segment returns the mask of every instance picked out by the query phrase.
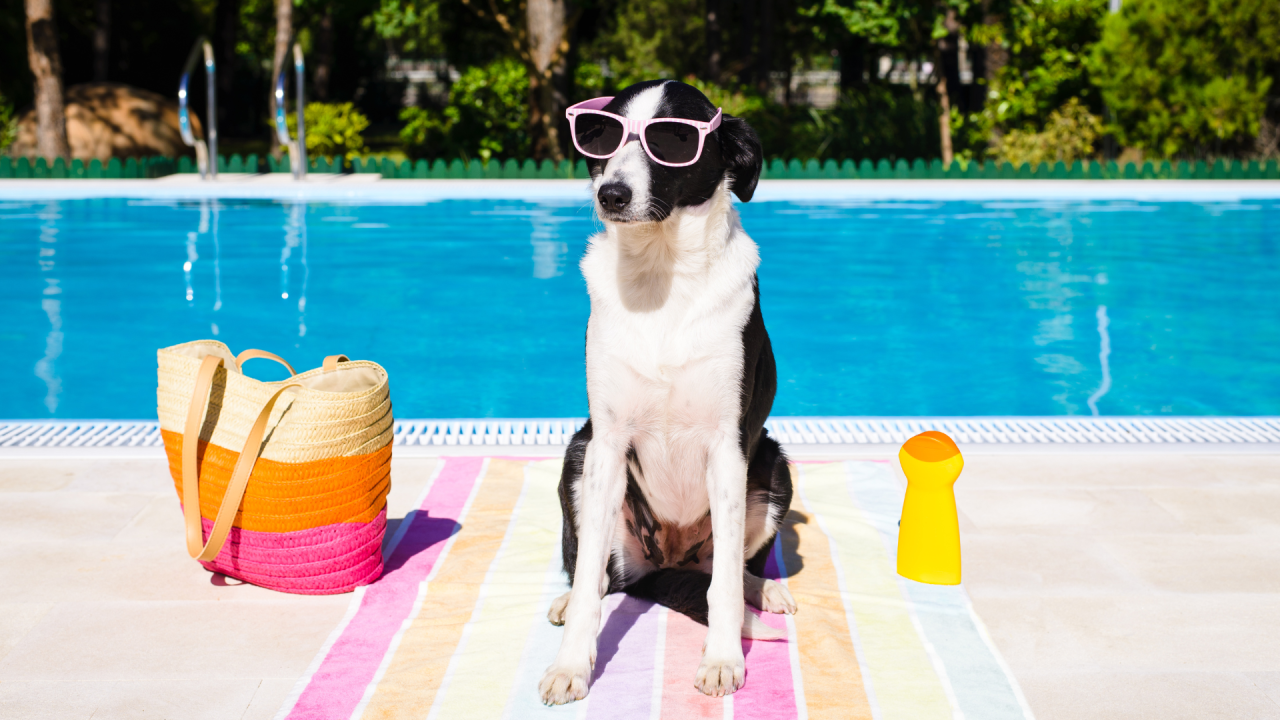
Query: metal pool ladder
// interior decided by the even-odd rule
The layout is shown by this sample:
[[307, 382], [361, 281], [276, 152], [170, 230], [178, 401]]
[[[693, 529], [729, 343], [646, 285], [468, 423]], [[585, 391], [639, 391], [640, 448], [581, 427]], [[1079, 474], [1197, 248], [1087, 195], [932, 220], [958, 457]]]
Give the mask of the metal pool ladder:
[[[190, 53], [182, 74], [179, 89], [179, 123], [181, 136], [185, 144], [195, 148], [199, 172], [202, 179], [217, 180], [217, 130], [215, 88], [216, 65], [211, 44], [203, 36], [197, 40]], [[206, 74], [207, 98], [205, 133], [207, 140], [195, 138], [191, 128], [188, 104], [188, 88], [189, 78], [202, 49]]]
[[280, 143], [286, 147], [289, 153], [292, 173], [295, 180], [305, 180], [308, 163], [306, 153], [304, 115], [304, 88], [305, 66], [300, 44], [295, 43], [293, 47], [296, 99], [296, 141], [290, 137], [287, 125], [285, 106], [285, 79], [286, 71], [283, 67], [276, 79], [275, 91], [276, 109], [275, 119], [277, 136]]

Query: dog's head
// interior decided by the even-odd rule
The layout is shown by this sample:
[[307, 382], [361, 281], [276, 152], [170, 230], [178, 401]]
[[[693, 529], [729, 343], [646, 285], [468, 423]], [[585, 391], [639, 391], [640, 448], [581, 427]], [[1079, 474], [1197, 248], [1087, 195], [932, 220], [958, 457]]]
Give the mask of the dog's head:
[[[596, 211], [604, 221], [619, 223], [665, 221], [677, 208], [698, 206], [708, 202], [727, 176], [730, 190], [744, 202], [751, 200], [762, 168], [761, 146], [757, 135], [743, 119], [723, 114], [720, 126], [708, 134], [700, 157], [691, 165], [680, 167], [666, 166], [653, 161], [645, 152], [638, 137], [631, 135], [616, 155], [607, 159], [587, 159], [594, 183]], [[709, 122], [718, 110], [697, 88], [677, 81], [658, 80], [634, 84], [619, 93], [603, 110], [634, 120], [658, 118], [680, 118]]]

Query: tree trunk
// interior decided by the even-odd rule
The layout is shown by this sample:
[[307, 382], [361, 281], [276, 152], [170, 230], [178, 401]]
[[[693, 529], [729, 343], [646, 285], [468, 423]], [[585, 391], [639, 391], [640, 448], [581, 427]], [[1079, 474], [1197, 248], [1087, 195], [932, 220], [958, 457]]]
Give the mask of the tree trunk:
[[111, 28], [111, 0], [95, 0], [95, 24], [93, 48], [94, 52], [94, 81], [99, 82], [104, 82], [108, 80], [109, 68], [109, 55]]
[[530, 74], [530, 129], [533, 140], [533, 155], [535, 159], [549, 158], [557, 162], [563, 159], [559, 138], [559, 118], [563, 109], [557, 101], [553, 75], [568, 51], [568, 43], [565, 0], [529, 0], [526, 8], [527, 32], [531, 63]]
[[936, 86], [940, 104], [939, 126], [942, 161], [944, 167], [949, 167], [954, 159], [950, 118], [951, 105], [948, 92], [945, 74], [940, 74], [939, 79]]
[[62, 82], [62, 70], [53, 13], [52, 0], [25, 0], [26, 19], [29, 65], [35, 80], [35, 104], [37, 123], [37, 152], [45, 158], [67, 157], [69, 153], [66, 131]]
[[719, 11], [720, 7], [720, 0], [706, 0], [706, 18], [705, 22], [707, 58], [706, 78], [710, 83], [720, 83], [721, 63], [721, 31]]
[[279, 159], [282, 153], [274, 126], [277, 110], [275, 96], [276, 82], [285, 65], [289, 52], [292, 35], [292, 0], [276, 0], [276, 31], [272, 69], [269, 92], [269, 115], [272, 128], [270, 135], [271, 139], [271, 154]]
[[327, 102], [329, 98], [329, 85], [333, 62], [333, 3], [327, 3], [320, 18], [318, 27], [316, 48], [318, 56], [314, 71], [313, 80], [314, 91], [316, 100], [322, 102]]
[[958, 50], [957, 43], [960, 26], [954, 8], [948, 8], [944, 22], [948, 34], [938, 39], [935, 44], [934, 59], [934, 74], [937, 79], [936, 87], [940, 105], [939, 128], [943, 167], [949, 167], [954, 159], [951, 125], [950, 121], [951, 105], [948, 77], [956, 65], [955, 57]]
[[[984, 99], [984, 104], [990, 100], [990, 92], [997, 87], [997, 80], [1001, 70], [1007, 65], [1009, 58], [1008, 50], [1001, 42], [997, 41], [984, 46], [984, 74], [986, 95]], [[990, 26], [1003, 24], [1003, 16], [991, 10], [992, 0], [983, 0], [983, 24]], [[1002, 138], [1003, 132], [999, 126], [993, 126], [988, 141], [992, 147], [998, 146]]]
[[241, 0], [218, 0], [215, 10], [214, 47], [217, 70], [216, 74], [217, 92], [224, 100], [217, 104], [218, 126], [225, 129], [230, 126], [229, 117], [231, 104], [230, 100], [234, 87], [234, 62], [236, 55], [236, 43], [240, 12]]

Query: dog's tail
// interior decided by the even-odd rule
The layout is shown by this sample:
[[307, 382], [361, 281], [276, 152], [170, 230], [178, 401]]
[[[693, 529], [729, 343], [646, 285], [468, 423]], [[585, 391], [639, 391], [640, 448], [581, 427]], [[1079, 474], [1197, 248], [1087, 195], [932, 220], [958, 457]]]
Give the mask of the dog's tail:
[[[712, 577], [705, 572], [689, 569], [663, 568], [652, 572], [623, 589], [627, 594], [654, 602], [681, 613], [703, 625], [708, 625], [708, 608], [707, 595]], [[742, 637], [760, 640], [777, 640], [785, 637], [785, 632], [765, 624], [753, 612], [745, 611], [741, 633]]]

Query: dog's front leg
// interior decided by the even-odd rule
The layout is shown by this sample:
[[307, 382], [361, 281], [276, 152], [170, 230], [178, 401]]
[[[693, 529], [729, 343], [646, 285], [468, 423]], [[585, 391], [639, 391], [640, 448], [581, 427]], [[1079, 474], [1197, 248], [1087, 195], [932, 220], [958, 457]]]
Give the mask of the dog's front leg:
[[587, 695], [590, 677], [596, 660], [597, 636], [600, 628], [601, 600], [608, 587], [607, 566], [613, 537], [626, 488], [625, 448], [610, 443], [598, 429], [596, 436], [588, 445], [585, 456], [578, 511], [578, 551], [569, 602], [564, 614], [564, 633], [557, 657], [540, 682], [539, 688], [543, 702], [548, 705], [558, 705], [581, 699]]
[[745, 664], [740, 638], [744, 615], [744, 592], [743, 587], [746, 481], [747, 466], [737, 443], [737, 429], [733, 428], [709, 453], [707, 479], [712, 523], [713, 545], [712, 579], [708, 593], [708, 628], [702, 661], [695, 678], [695, 686], [705, 694], [718, 697], [735, 692], [744, 684]]

